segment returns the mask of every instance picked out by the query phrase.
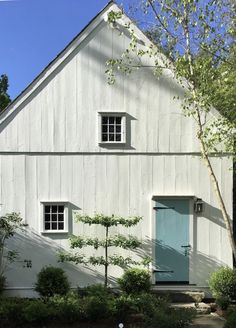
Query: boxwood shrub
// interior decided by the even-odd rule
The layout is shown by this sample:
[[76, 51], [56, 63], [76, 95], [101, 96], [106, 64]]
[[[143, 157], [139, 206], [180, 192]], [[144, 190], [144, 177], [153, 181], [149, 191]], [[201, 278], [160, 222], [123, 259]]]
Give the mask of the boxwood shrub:
[[136, 294], [140, 293], [149, 292], [151, 287], [150, 273], [147, 270], [143, 269], [135, 268], [131, 268], [133, 269], [128, 269], [123, 275], [122, 277], [118, 279], [118, 283], [122, 291], [123, 291], [128, 294]]
[[222, 297], [226, 297], [232, 299], [230, 300], [235, 300], [236, 298], [236, 269], [234, 269], [227, 267], [222, 267], [217, 270], [217, 271], [213, 272], [209, 280], [209, 287], [214, 297], [218, 298]]
[[37, 281], [35, 286], [35, 290], [39, 293], [41, 297], [51, 297], [55, 295], [66, 295], [69, 291], [70, 287], [67, 276], [66, 275], [63, 269], [57, 267], [49, 266], [48, 267], [41, 268], [43, 269], [38, 273], [37, 277]]

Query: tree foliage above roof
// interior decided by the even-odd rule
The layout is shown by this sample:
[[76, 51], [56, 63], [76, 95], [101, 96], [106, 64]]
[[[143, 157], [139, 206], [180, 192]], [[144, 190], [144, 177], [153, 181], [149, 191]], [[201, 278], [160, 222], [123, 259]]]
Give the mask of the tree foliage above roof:
[[7, 92], [9, 86], [8, 83], [8, 79], [7, 75], [3, 74], [2, 74], [0, 78], [0, 112], [6, 108], [11, 101], [10, 97]]

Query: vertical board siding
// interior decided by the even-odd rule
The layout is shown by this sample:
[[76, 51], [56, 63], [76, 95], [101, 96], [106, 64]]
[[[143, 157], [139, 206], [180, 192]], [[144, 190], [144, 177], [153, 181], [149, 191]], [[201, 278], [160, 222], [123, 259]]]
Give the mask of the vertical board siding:
[[26, 206], [25, 213], [25, 217], [22, 218], [25, 219], [26, 223], [28, 224], [37, 231], [39, 229], [38, 220], [38, 214], [39, 205], [38, 201], [41, 197], [39, 192], [40, 182], [44, 181], [46, 173], [46, 171], [43, 172], [42, 176], [40, 176], [40, 168], [37, 164], [37, 158], [33, 156], [26, 156], [25, 161], [25, 208]]
[[[79, 155], [68, 155], [63, 156], [47, 155], [40, 156], [6, 155], [1, 155], [1, 203], [3, 203], [3, 211], [19, 211], [30, 227], [40, 236], [41, 219], [40, 214], [40, 201], [68, 201], [74, 213], [86, 213], [91, 215], [95, 213], [114, 214], [126, 216], [140, 215], [144, 218], [138, 226], [128, 230], [115, 228], [113, 232], [130, 233], [135, 235], [142, 240], [147, 249], [151, 249], [150, 240], [153, 223], [152, 218], [151, 199], [153, 195], [194, 195], [203, 199], [206, 207], [204, 213], [193, 217], [193, 224], [195, 237], [193, 237], [194, 248], [191, 257], [197, 263], [202, 264], [201, 273], [191, 268], [191, 283], [204, 284], [210, 271], [210, 266], [231, 265], [232, 261], [228, 251], [229, 244], [225, 228], [208, 178], [206, 169], [198, 157], [175, 156], [115, 155]], [[222, 170], [221, 166], [228, 165], [230, 161], [226, 158], [213, 160], [213, 162], [219, 181], [228, 181], [228, 188], [223, 189], [223, 198], [228, 198], [231, 193], [232, 184], [231, 179], [232, 172], [228, 170]], [[69, 216], [71, 229], [70, 233], [103, 236], [104, 232], [102, 228], [90, 227], [72, 222], [72, 211]], [[67, 236], [59, 234], [55, 240], [57, 245], [68, 245]], [[54, 240], [53, 235], [42, 237], [42, 241], [47, 240]], [[85, 253], [92, 254], [92, 250], [88, 249]], [[204, 274], [204, 265], [209, 267]], [[194, 179], [196, 172], [201, 172]], [[128, 252], [132, 257], [137, 255]], [[112, 274], [116, 275], [115, 268]], [[231, 215], [231, 207], [228, 211]], [[120, 254], [121, 250], [116, 250]], [[20, 247], [24, 247], [22, 243]]]
[[[136, 151], [147, 152], [173, 152], [198, 151], [195, 142], [195, 133], [192, 120], [185, 118], [181, 112], [180, 100], [172, 100], [175, 95], [183, 96], [183, 92], [174, 85], [167, 73], [158, 79], [154, 77], [152, 71], [147, 68], [136, 70], [130, 75], [126, 76], [117, 72], [116, 83], [112, 86], [107, 83], [106, 68], [106, 61], [111, 58], [119, 58], [123, 51], [128, 45], [130, 41], [126, 35], [120, 35], [116, 30], [106, 27], [98, 27], [92, 34], [87, 42], [77, 50], [48, 79], [33, 96], [29, 98], [22, 109], [6, 123], [2, 123], [3, 130], [0, 134], [0, 141], [1, 151], [62, 152], [68, 151], [73, 152], [83, 151], [90, 152], [105, 150], [98, 146], [97, 133], [97, 111], [116, 111], [127, 112], [131, 117], [131, 145]], [[130, 150], [121, 148], [115, 151], [126, 152]], [[115, 149], [106, 148], [110, 153]]]
[[[0, 203], [2, 203], [2, 213], [19, 211], [30, 227], [24, 236], [25, 240], [19, 239], [19, 248], [25, 254], [34, 258], [33, 268], [24, 275], [21, 281], [26, 287], [32, 285], [36, 273], [41, 269], [40, 265], [56, 263], [56, 251], [59, 246], [68, 248], [68, 235], [41, 235], [40, 230], [43, 221], [40, 215], [40, 201], [69, 201], [69, 233], [104, 237], [104, 232], [102, 228], [75, 223], [71, 218], [78, 213], [85, 213], [91, 215], [95, 213], [114, 214], [125, 216], [142, 216], [143, 220], [138, 226], [128, 229], [115, 227], [112, 233], [130, 233], [140, 238], [151, 256], [154, 221], [153, 217], [152, 196], [179, 196], [190, 195], [201, 198], [205, 205], [205, 211], [198, 215], [191, 213], [191, 235], [193, 247], [190, 257], [190, 282], [197, 285], [205, 284], [210, 271], [219, 265], [233, 265], [226, 231], [210, 181], [208, 172], [198, 154], [199, 150], [196, 137], [196, 128], [192, 119], [184, 117], [181, 111], [181, 100], [184, 92], [173, 83], [168, 72], [159, 78], [155, 77], [149, 69], [142, 68], [127, 76], [117, 73], [116, 82], [113, 86], [109, 85], [105, 73], [107, 60], [119, 57], [130, 41], [128, 37], [102, 23], [90, 35], [70, 56], [16, 112], [0, 126]], [[127, 144], [123, 147], [101, 147], [98, 143], [98, 115], [100, 111], [127, 112]], [[211, 158], [229, 214], [232, 215], [232, 160], [224, 157], [221, 159]], [[80, 275], [82, 284], [100, 281], [104, 269], [66, 266], [73, 283], [77, 283], [76, 277]], [[117, 277], [122, 271], [114, 267], [110, 272], [111, 276]], [[86, 255], [93, 255], [93, 249], [86, 248]], [[127, 255], [138, 258], [138, 254], [127, 251]], [[14, 269], [11, 273], [12, 285], [14, 280]], [[117, 254], [123, 254], [124, 250], [116, 250]], [[172, 99], [179, 94], [180, 100]]]

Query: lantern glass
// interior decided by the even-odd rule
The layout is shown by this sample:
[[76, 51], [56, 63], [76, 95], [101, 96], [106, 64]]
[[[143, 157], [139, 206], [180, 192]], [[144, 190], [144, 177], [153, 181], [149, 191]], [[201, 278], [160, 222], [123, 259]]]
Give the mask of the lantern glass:
[[202, 213], [203, 211], [203, 201], [201, 199], [197, 199], [194, 204], [194, 212], [197, 213]]

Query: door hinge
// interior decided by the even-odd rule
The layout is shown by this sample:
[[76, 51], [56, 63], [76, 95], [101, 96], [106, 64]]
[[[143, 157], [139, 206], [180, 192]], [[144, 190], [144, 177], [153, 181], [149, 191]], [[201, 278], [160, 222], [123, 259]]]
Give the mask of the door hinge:
[[153, 209], [158, 210], [162, 210], [171, 209], [175, 209], [175, 207], [155, 207], [157, 206], [153, 207]]
[[174, 273], [174, 271], [172, 270], [163, 270], [153, 269], [153, 272], [156, 273]]

